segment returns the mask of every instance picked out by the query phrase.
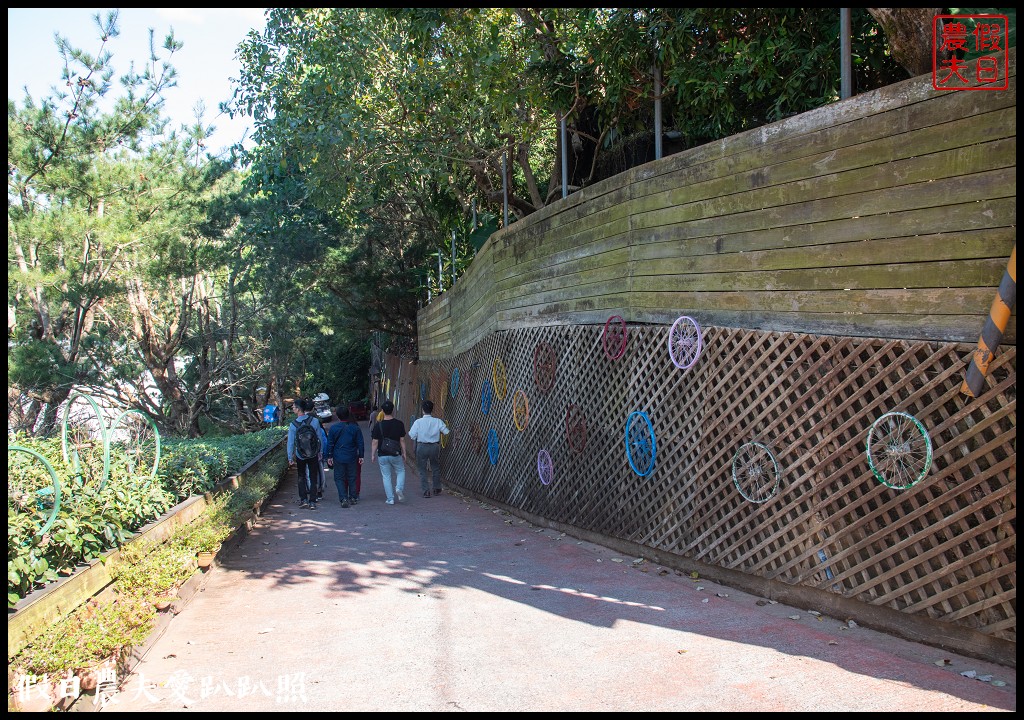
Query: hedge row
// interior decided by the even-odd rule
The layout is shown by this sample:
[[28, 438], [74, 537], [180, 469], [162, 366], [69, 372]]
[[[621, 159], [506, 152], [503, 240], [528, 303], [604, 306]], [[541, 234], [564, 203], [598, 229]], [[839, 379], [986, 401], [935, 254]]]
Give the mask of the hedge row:
[[173, 439], [163, 443], [157, 477], [135, 474], [130, 470], [132, 459], [123, 456], [115, 446], [111, 451], [109, 480], [101, 487], [102, 453], [81, 453], [76, 462], [63, 463], [60, 439], [41, 440], [17, 438], [12, 442], [46, 457], [57, 473], [61, 486], [61, 506], [53, 523], [44, 534], [39, 534], [52, 509], [44, 503], [23, 502], [10, 491], [12, 487], [33, 489], [53, 484], [41, 462], [26, 453], [8, 453], [8, 608], [33, 591], [124, 543], [133, 533], [191, 495], [204, 493], [281, 438], [286, 428], [268, 428], [263, 431], [221, 438], [192, 440]]

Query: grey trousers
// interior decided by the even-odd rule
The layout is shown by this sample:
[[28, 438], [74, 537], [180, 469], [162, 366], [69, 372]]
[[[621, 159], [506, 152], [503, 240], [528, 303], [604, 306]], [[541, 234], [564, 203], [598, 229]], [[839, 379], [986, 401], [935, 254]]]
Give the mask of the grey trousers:
[[[416, 452], [417, 467], [420, 475], [421, 489], [424, 493], [431, 490], [431, 474], [432, 476], [432, 486], [435, 491], [442, 488], [440, 476], [439, 457], [440, 445], [437, 443], [431, 444], [417, 443]], [[428, 472], [428, 463], [430, 467]]]

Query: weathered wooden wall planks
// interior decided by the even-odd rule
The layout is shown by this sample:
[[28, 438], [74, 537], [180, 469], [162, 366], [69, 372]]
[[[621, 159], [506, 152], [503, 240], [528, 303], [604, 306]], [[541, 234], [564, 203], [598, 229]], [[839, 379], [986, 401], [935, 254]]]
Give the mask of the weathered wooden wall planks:
[[[419, 352], [427, 360], [467, 350], [492, 332], [531, 326], [601, 323], [615, 313], [631, 322], [668, 323], [684, 313], [718, 326], [856, 336], [974, 342], [978, 337], [1016, 237], [1016, 62], [1013, 50], [1008, 91], [935, 92], [928, 77], [916, 78], [633, 169], [568, 197], [491, 236], [462, 280], [419, 315]], [[1016, 315], [1002, 338], [1007, 345], [1016, 343]]]
[[[451, 484], [537, 520], [573, 530], [679, 567], [695, 568], [751, 590], [832, 610], [914, 639], [1015, 666], [1016, 325], [1012, 316], [979, 398], [960, 393], [961, 382], [1015, 243], [1015, 50], [1007, 92], [935, 92], [926, 77], [912, 80], [643, 166], [573, 195], [490, 237], [463, 279], [419, 314], [419, 361], [389, 357], [385, 373], [402, 419], [418, 416], [420, 399], [431, 397], [456, 434], [441, 454]], [[864, 441], [875, 418], [898, 409], [921, 421], [934, 445], [928, 476], [907, 490], [880, 484], [867, 461]], [[739, 493], [731, 472], [739, 446], [756, 440], [772, 451], [782, 473], [779, 493], [760, 505]], [[638, 478], [625, 454], [624, 423], [634, 410], [648, 413], [658, 444], [653, 473]], [[695, 368], [680, 371], [666, 352], [669, 327], [679, 315], [693, 316], [704, 328], [704, 350]], [[602, 350], [602, 326], [614, 314], [630, 322], [627, 353], [613, 361]], [[507, 372], [508, 391], [485, 412], [482, 391], [500, 360]], [[555, 383], [541, 382], [536, 357], [550, 347], [555, 357]], [[539, 450], [550, 452], [556, 475], [547, 486], [537, 476]], [[529, 402], [529, 418], [519, 430], [511, 398], [519, 390]], [[570, 416], [585, 418], [585, 434], [569, 433]], [[492, 430], [500, 448], [492, 464], [486, 445]], [[582, 436], [588, 444], [581, 453], [570, 446]]]

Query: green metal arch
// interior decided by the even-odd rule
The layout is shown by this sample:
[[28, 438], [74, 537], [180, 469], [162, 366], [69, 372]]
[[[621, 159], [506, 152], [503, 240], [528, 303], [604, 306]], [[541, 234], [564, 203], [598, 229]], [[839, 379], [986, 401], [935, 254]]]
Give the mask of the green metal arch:
[[80, 397], [85, 399], [92, 408], [99, 424], [101, 439], [103, 446], [103, 472], [101, 477], [100, 490], [104, 487], [109, 477], [110, 469], [110, 452], [107, 428], [98, 405], [90, 396], [83, 393], [73, 392], [68, 399], [62, 423], [62, 455], [65, 463], [73, 464], [75, 470], [78, 475], [76, 479], [81, 485], [83, 481], [80, 474], [80, 466], [77, 452], [71, 453], [68, 447], [68, 423], [72, 406], [75, 400]]
[[148, 415], [137, 409], [131, 408], [120, 413], [108, 429], [108, 439], [112, 442], [114, 437], [114, 433], [124, 418], [131, 414], [135, 414], [141, 417], [147, 422], [154, 432], [155, 444], [155, 455], [154, 462], [149, 477], [152, 478], [156, 477], [161, 456], [161, 443], [159, 431], [154, 421]]
[[8, 445], [8, 455], [17, 452], [22, 452], [28, 454], [41, 461], [46, 469], [49, 473], [52, 481], [52, 488], [38, 490], [36, 493], [41, 497], [52, 494], [54, 498], [53, 508], [47, 520], [44, 524], [36, 533], [37, 536], [42, 535], [47, 532], [54, 522], [60, 509], [61, 499], [61, 484], [56, 472], [46, 458], [39, 453], [31, 449], [16, 445]]

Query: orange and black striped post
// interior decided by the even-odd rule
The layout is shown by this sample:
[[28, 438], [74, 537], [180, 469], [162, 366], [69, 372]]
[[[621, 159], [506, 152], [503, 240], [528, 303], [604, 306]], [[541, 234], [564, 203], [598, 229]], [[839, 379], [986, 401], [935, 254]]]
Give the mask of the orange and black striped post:
[[1015, 302], [1016, 275], [1015, 270], [1015, 243], [1007, 267], [990, 310], [990, 314], [978, 341], [978, 347], [974, 352], [961, 388], [961, 392], [972, 397], [977, 397], [982, 393], [990, 362], [1003, 336]]

